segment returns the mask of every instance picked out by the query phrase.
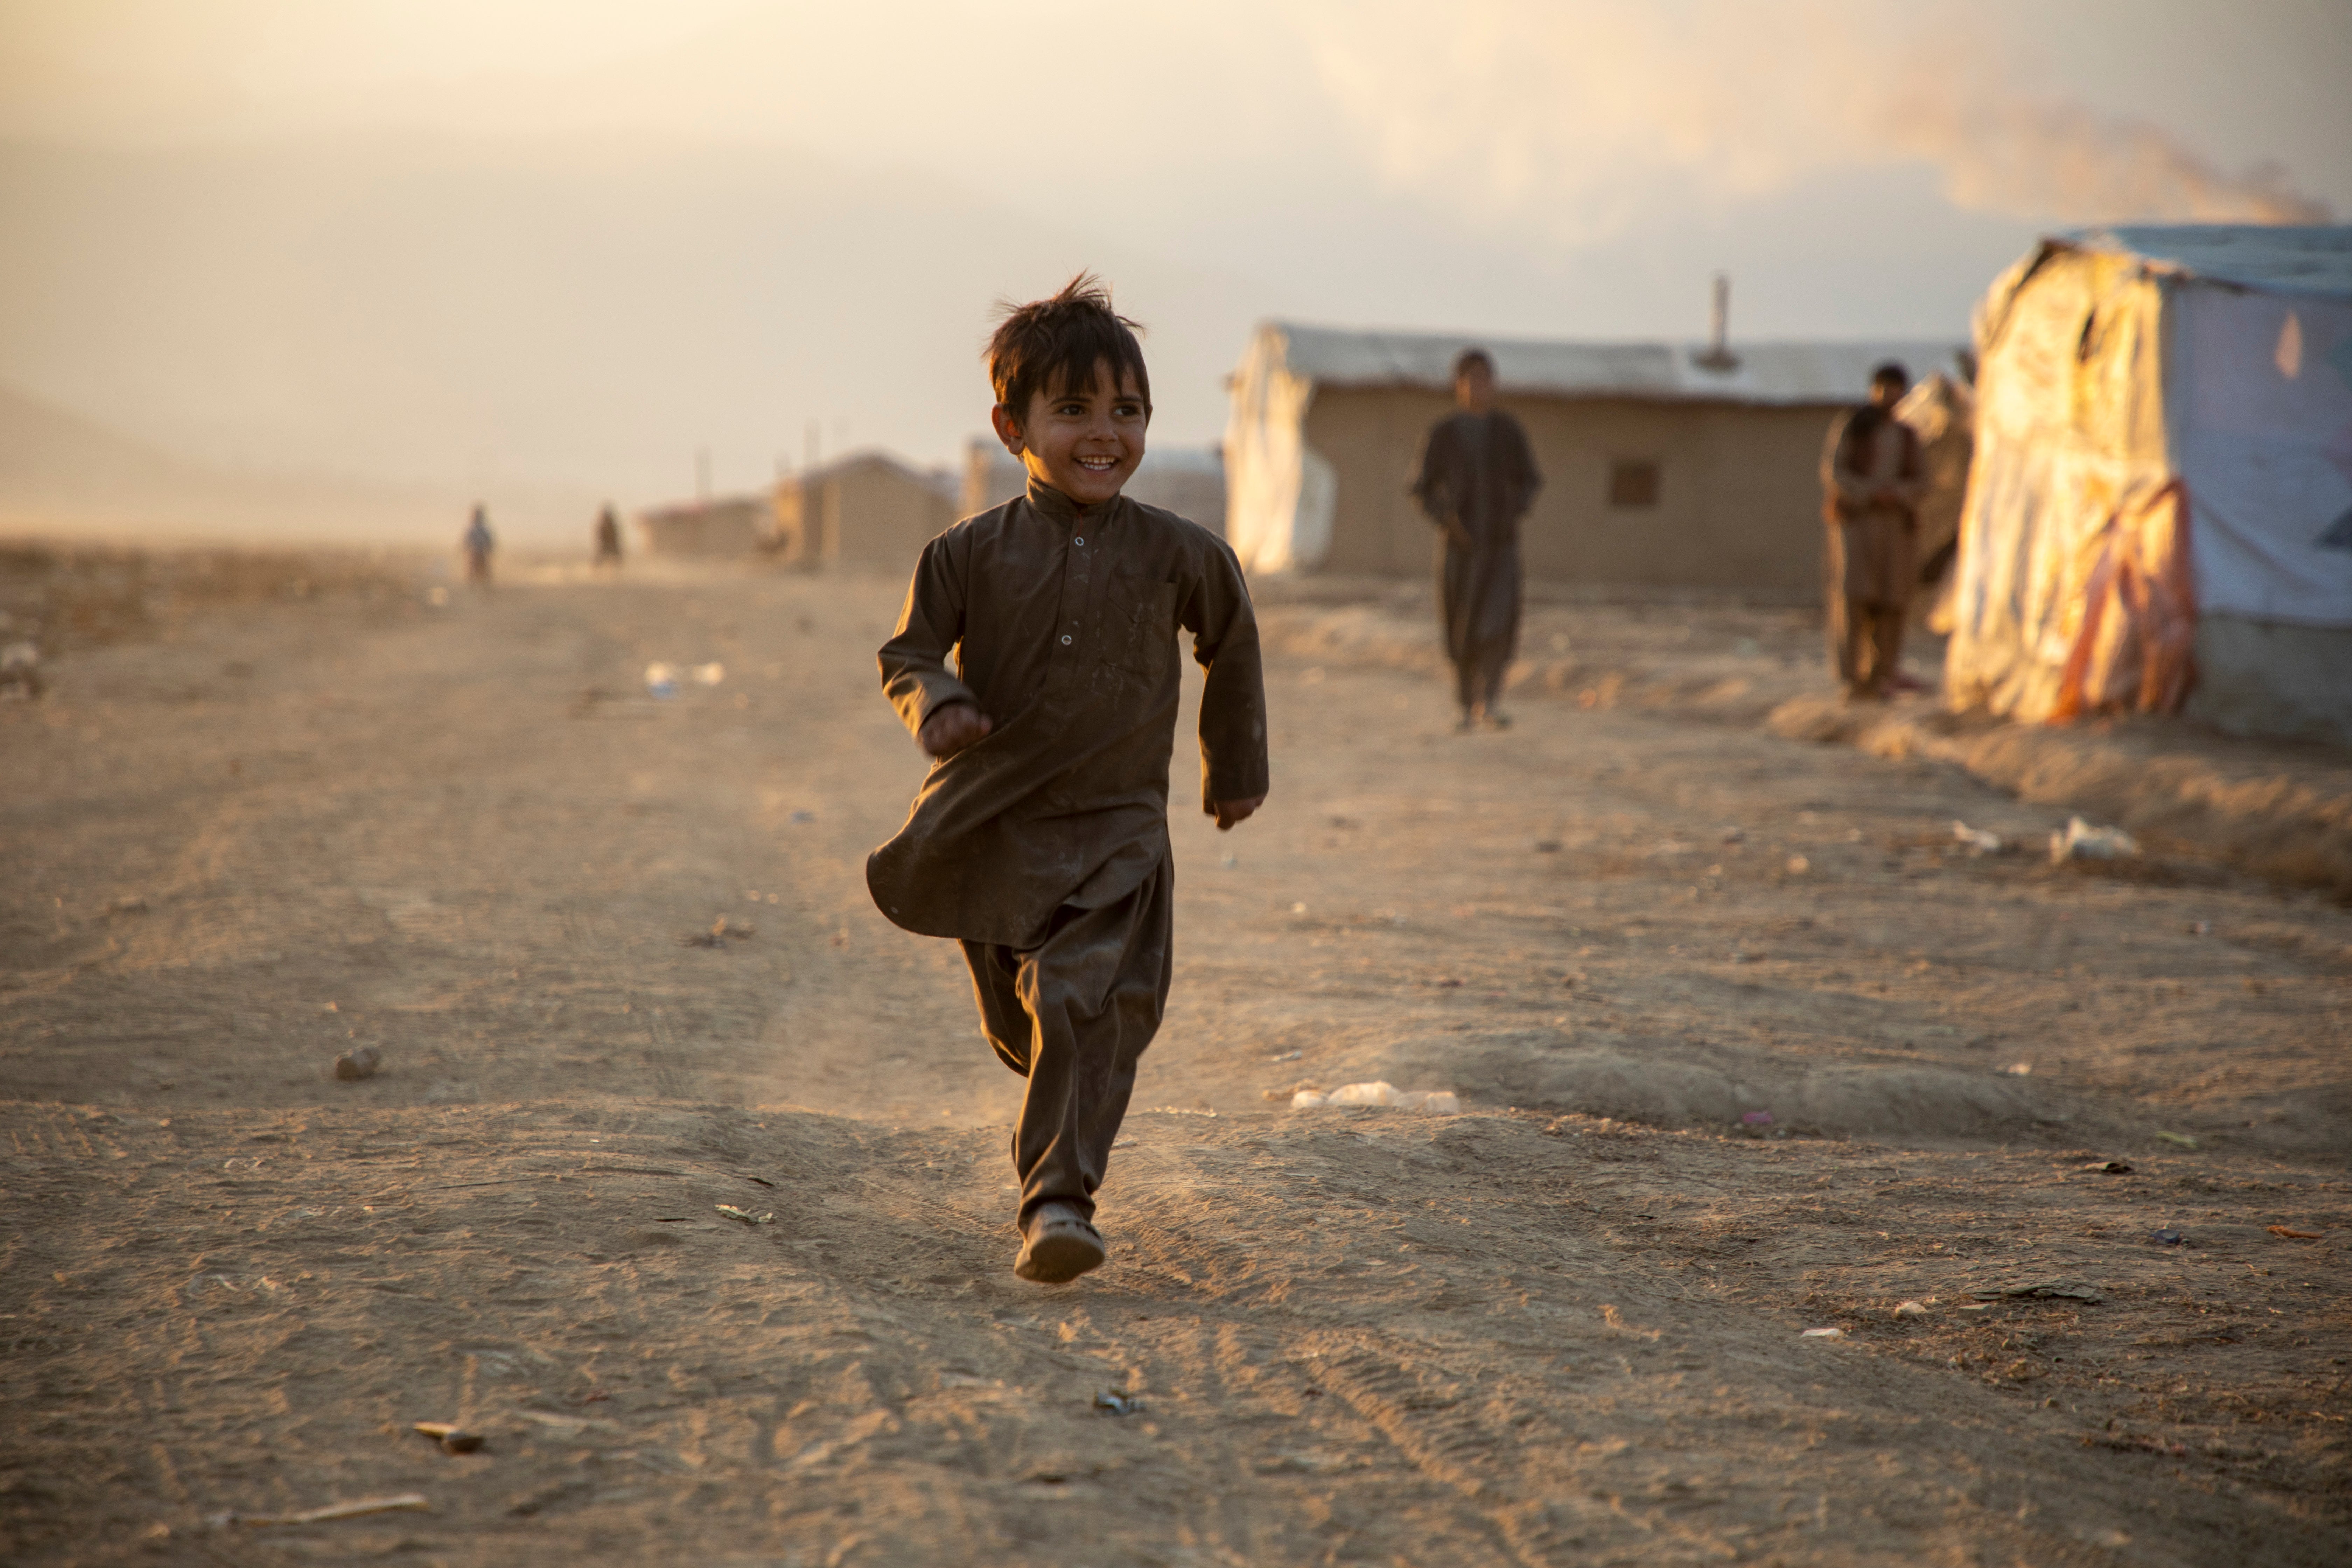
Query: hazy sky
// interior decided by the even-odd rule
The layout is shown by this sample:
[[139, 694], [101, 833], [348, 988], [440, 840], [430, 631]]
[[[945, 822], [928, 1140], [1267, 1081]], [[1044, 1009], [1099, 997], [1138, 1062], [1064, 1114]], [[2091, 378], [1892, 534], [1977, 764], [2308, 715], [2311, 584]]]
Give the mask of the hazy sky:
[[697, 445], [712, 447], [722, 484], [752, 484], [802, 447], [805, 426], [942, 461], [984, 424], [986, 391], [973, 357], [993, 298], [1046, 290], [1080, 265], [1099, 268], [1151, 331], [1160, 440], [1213, 440], [1223, 422], [1221, 379], [1258, 317], [1613, 338], [1696, 335], [1712, 272], [1733, 274], [1737, 334], [1959, 336], [1983, 283], [2043, 228], [2119, 218], [2296, 219], [2352, 212], [2352, 10], [2340, 1], [1918, 4], [1847, 0], [1807, 4], [1192, 0], [1181, 5], [749, 4], [741, 0], [0, 0], [0, 381], [207, 458], [495, 488], [533, 482], [651, 500], [687, 486]]

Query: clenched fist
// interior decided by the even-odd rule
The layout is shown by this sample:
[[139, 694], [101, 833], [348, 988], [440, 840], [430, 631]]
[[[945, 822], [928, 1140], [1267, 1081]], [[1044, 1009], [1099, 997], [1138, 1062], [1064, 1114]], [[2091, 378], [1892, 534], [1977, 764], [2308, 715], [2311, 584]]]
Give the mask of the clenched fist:
[[975, 742], [992, 731], [992, 721], [969, 702], [954, 702], [936, 710], [922, 724], [918, 734], [919, 745], [934, 759], [946, 759]]

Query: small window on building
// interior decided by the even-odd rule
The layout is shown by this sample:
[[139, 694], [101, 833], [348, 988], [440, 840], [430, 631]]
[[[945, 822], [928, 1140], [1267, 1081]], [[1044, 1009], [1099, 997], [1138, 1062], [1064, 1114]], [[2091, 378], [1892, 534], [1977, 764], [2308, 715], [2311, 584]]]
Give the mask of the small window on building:
[[1653, 459], [1619, 459], [1612, 462], [1610, 472], [1609, 504], [1613, 508], [1651, 508], [1658, 505], [1661, 479], [1659, 463]]

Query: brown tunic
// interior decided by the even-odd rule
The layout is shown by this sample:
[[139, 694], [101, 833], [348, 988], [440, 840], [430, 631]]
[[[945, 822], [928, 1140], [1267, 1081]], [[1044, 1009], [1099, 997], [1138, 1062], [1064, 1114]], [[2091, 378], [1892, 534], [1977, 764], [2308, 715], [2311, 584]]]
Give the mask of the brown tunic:
[[[1855, 424], [1865, 410], [1856, 410], [1834, 421], [1822, 452], [1822, 469], [1830, 552], [1829, 587], [1832, 596], [1895, 608], [1906, 606], [1916, 586], [1915, 556], [1916, 510], [1926, 490], [1923, 454], [1916, 434], [1891, 415], [1880, 416], [1861, 429]], [[1898, 497], [1895, 504], [1874, 503], [1870, 496], [1884, 489]]]
[[1172, 513], [1124, 498], [1086, 510], [1034, 480], [1026, 495], [960, 522], [925, 546], [895, 634], [878, 653], [884, 689], [911, 731], [949, 702], [970, 701], [995, 722], [989, 736], [932, 767], [900, 832], [868, 858], [867, 882], [878, 906], [897, 925], [919, 933], [1029, 949], [1042, 945], [1057, 909], [1107, 907], [1134, 891], [1167, 860], [1167, 787], [1181, 680], [1175, 634], [1188, 630], [1206, 678], [1200, 715], [1203, 805], [1265, 795], [1269, 780], [1261, 658], [1254, 614], [1237, 559], [1222, 539]]

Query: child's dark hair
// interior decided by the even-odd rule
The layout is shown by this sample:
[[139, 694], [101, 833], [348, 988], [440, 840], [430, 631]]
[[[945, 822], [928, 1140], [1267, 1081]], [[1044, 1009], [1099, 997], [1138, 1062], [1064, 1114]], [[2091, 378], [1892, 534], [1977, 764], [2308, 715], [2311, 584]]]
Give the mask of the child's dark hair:
[[989, 340], [985, 356], [996, 401], [1016, 419], [1026, 417], [1032, 397], [1041, 392], [1051, 395], [1085, 388], [1091, 381], [1097, 363], [1108, 364], [1115, 385], [1126, 372], [1133, 375], [1148, 416], [1151, 404], [1148, 373], [1134, 322], [1113, 310], [1110, 291], [1093, 274], [1081, 272], [1051, 298], [1021, 305], [1003, 304], [1001, 321]]
[[1453, 379], [1458, 383], [1475, 368], [1485, 370], [1491, 378], [1495, 374], [1495, 365], [1491, 357], [1484, 348], [1471, 347], [1459, 353], [1454, 363]]

